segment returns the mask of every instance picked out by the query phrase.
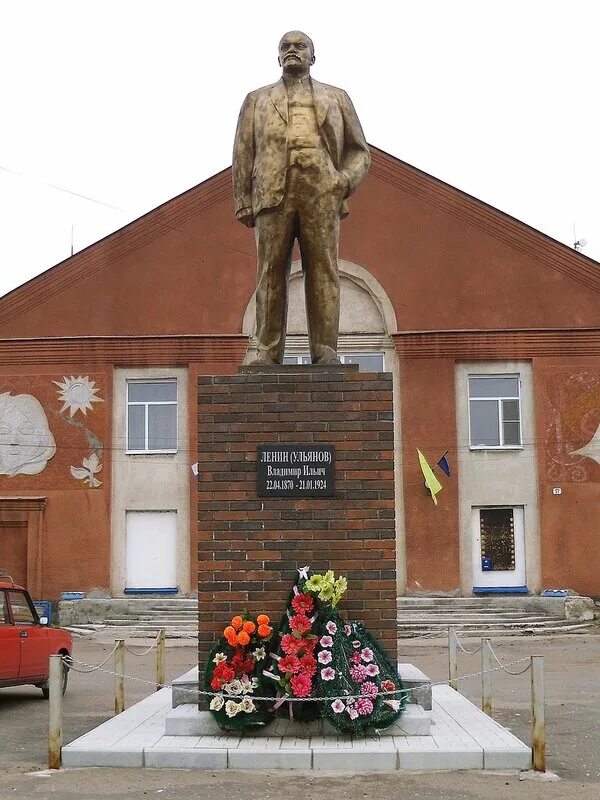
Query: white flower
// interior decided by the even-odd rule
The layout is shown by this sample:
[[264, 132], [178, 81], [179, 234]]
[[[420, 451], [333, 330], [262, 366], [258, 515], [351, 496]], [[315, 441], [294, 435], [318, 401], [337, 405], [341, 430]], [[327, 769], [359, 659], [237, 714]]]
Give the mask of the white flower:
[[326, 635], [322, 637], [321, 636], [320, 642], [319, 642], [322, 647], [326, 647], [326, 648], [334, 646], [333, 645], [333, 640], [331, 636]]
[[367, 663], [373, 661], [373, 651], [369, 648], [367, 647], [362, 650], [360, 654], [361, 660]]
[[241, 705], [231, 700], [230, 700], [225, 703], [225, 710], [228, 717], [233, 717], [237, 715], [241, 709]]
[[337, 698], [334, 702], [331, 703], [331, 707], [335, 713], [341, 713], [345, 710], [345, 706], [341, 699]]
[[242, 711], [246, 713], [252, 713], [255, 709], [254, 701], [250, 698], [246, 697], [240, 702], [239, 706]]
[[214, 696], [210, 703], [209, 709], [216, 711], [220, 710], [224, 706], [224, 701], [223, 696], [219, 694], [219, 695]]
[[354, 649], [359, 649], [361, 646], [361, 642], [358, 640], [353, 640], [352, 643]]
[[383, 699], [383, 704], [388, 706], [390, 707], [396, 712], [400, 709], [401, 705], [401, 701], [397, 700], [385, 699], [384, 701]]
[[329, 634], [334, 635], [337, 631], [337, 626], [333, 621], [329, 621], [325, 626]]
[[255, 661], [259, 661], [264, 659], [266, 656], [266, 651], [264, 647], [260, 647], [255, 649], [252, 653], [253, 656]]
[[318, 654], [317, 658], [318, 658], [319, 663], [323, 664], [327, 664], [331, 662], [332, 658], [332, 653], [328, 650], [321, 650]]
[[213, 659], [213, 663], [218, 664], [222, 662], [227, 660], [227, 656], [223, 653], [217, 653]]
[[227, 684], [225, 684], [224, 688], [227, 694], [234, 695], [242, 695], [242, 685], [241, 681], [237, 679], [234, 679]]
[[350, 624], [345, 624], [344, 627], [344, 632], [347, 637], [349, 637], [352, 633], [352, 629]]
[[346, 711], [351, 719], [354, 720], [359, 716], [357, 710], [353, 707], [347, 707]]
[[321, 670], [321, 678], [326, 681], [334, 680], [336, 673], [334, 669], [330, 667], [326, 667]]
[[241, 690], [243, 694], [251, 693], [253, 690], [253, 686], [250, 680], [247, 675], [243, 675], [241, 679]]
[[83, 468], [71, 466], [71, 473], [74, 478], [82, 480], [92, 488], [98, 488], [103, 484], [95, 477], [102, 469], [102, 465], [98, 456], [94, 451], [88, 458], [83, 458]]
[[252, 689], [253, 689], [257, 688], [259, 683], [258, 678], [254, 677], [251, 680], [251, 685]]

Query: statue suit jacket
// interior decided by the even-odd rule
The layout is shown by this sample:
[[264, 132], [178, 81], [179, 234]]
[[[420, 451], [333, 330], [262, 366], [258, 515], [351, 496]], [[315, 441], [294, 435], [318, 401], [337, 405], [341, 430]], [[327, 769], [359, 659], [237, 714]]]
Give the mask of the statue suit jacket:
[[[284, 82], [281, 78], [277, 83], [251, 92], [245, 99], [239, 116], [233, 152], [233, 179], [235, 210], [236, 214], [242, 209], [251, 208], [255, 217], [263, 209], [276, 207], [283, 199], [286, 178], [287, 156], [288, 97]], [[316, 117], [323, 141], [335, 168], [347, 177], [349, 184], [349, 194], [353, 192], [367, 173], [370, 163], [370, 153], [358, 118], [348, 95], [341, 89], [311, 80]], [[341, 217], [347, 216], [348, 208], [344, 199], [341, 209]]]

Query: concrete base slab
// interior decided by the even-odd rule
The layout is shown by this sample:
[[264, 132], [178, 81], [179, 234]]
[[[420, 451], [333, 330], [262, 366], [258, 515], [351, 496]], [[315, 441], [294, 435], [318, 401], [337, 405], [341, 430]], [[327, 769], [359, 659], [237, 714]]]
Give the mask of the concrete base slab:
[[[186, 737], [224, 734], [209, 711], [200, 711], [195, 704], [179, 705], [168, 712], [165, 721], [165, 735], [176, 737]], [[276, 718], [264, 727], [251, 731], [251, 736], [262, 737], [274, 737], [308, 739], [315, 736], [337, 736], [337, 731], [326, 719], [308, 723], [293, 721], [283, 718]], [[431, 721], [430, 712], [425, 712], [419, 705], [409, 704], [399, 720], [387, 729], [369, 732], [373, 736], [389, 737], [394, 735], [419, 736], [427, 736], [430, 732]]]
[[404, 731], [387, 736], [359, 738], [323, 734], [322, 728], [311, 730], [309, 736], [281, 735], [225, 735], [218, 733], [173, 735], [166, 730], [167, 717], [175, 711], [185, 717], [184, 711], [172, 708], [171, 689], [163, 689], [64, 747], [62, 753], [64, 767], [111, 766], [222, 769], [274, 769], [329, 770], [349, 772], [411, 770], [480, 770], [527, 769], [531, 764], [530, 748], [448, 686], [433, 686], [433, 711], [428, 715], [430, 735], [407, 735]]

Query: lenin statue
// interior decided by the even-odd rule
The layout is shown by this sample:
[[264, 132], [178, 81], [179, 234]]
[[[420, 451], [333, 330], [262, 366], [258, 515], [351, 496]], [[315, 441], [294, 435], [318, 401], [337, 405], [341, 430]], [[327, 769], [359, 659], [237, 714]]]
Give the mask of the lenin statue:
[[285, 33], [279, 44], [279, 61], [284, 75], [277, 83], [251, 92], [246, 98], [240, 112], [233, 153], [233, 182], [236, 219], [248, 227], [254, 227], [258, 260], [256, 302], [258, 353], [255, 365], [279, 364], [283, 360], [286, 329], [288, 284], [294, 241], [298, 239], [304, 276], [309, 340], [312, 364], [338, 364], [337, 343], [339, 324], [339, 285], [338, 262], [339, 221], [348, 214], [346, 199], [366, 176], [370, 163], [370, 155], [361, 126], [351, 101], [343, 90], [312, 80], [309, 69], [315, 60], [313, 41], [301, 31]]

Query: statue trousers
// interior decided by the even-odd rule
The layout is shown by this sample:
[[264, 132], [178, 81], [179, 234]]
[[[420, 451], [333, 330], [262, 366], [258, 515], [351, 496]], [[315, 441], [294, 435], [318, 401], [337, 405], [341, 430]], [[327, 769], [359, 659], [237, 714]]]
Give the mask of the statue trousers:
[[335, 357], [339, 327], [339, 294], [338, 251], [341, 198], [338, 177], [328, 155], [317, 150], [306, 167], [295, 163], [288, 168], [284, 198], [278, 207], [261, 211], [254, 220], [258, 262], [256, 309], [258, 355], [267, 357], [278, 363], [282, 362], [285, 344], [288, 286], [294, 240], [298, 239], [304, 276], [307, 320], [310, 348], [313, 363], [323, 358]]

